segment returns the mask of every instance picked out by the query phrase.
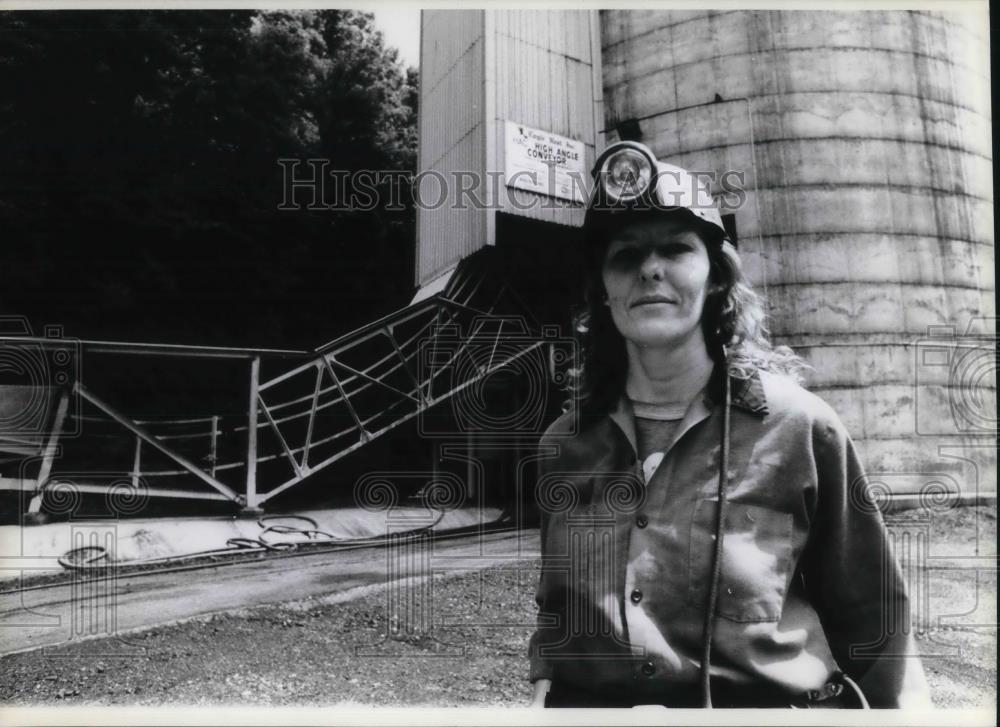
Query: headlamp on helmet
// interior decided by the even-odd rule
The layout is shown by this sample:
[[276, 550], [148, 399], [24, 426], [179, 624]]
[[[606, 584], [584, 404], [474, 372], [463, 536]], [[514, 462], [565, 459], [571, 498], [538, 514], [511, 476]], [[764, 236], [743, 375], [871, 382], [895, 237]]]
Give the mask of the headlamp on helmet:
[[597, 180], [607, 201], [611, 203], [626, 202], [637, 200], [648, 192], [654, 177], [655, 161], [641, 149], [630, 145], [624, 145], [604, 158], [596, 174]]
[[592, 173], [596, 181], [583, 226], [590, 231], [604, 214], [616, 215], [630, 210], [641, 211], [683, 212], [691, 215], [715, 227], [725, 235], [725, 228], [708, 186], [694, 174], [682, 168], [659, 161], [648, 147], [638, 142], [624, 141], [610, 145], [598, 158]]

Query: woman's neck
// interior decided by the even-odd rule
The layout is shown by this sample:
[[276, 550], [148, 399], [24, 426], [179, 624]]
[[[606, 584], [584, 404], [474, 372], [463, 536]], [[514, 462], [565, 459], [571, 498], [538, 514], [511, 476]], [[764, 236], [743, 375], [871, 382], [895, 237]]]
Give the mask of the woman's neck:
[[645, 402], [677, 405], [689, 403], [704, 387], [710, 379], [714, 365], [700, 332], [682, 344], [669, 348], [645, 348], [627, 341], [628, 361], [628, 371], [626, 385], [626, 393], [632, 400]]

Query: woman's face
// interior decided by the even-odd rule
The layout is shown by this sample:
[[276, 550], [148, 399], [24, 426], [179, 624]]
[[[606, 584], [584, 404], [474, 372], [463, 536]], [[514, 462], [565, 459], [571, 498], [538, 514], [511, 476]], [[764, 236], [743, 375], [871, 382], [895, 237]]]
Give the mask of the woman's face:
[[612, 318], [617, 329], [627, 341], [644, 348], [677, 346], [695, 336], [701, 336], [700, 321], [709, 286], [710, 265], [706, 245], [691, 223], [683, 217], [659, 215], [633, 218], [612, 229], [602, 268], [602, 278]]

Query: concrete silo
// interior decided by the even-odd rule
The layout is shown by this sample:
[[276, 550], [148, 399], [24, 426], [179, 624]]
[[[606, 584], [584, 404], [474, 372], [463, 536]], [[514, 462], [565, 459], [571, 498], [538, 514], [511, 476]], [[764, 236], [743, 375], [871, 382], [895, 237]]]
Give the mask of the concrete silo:
[[987, 13], [734, 11], [728, 12], [626, 11], [601, 11], [605, 120], [609, 138], [638, 136], [664, 160], [718, 175], [731, 169], [745, 174], [745, 201], [730, 197], [741, 252], [753, 283], [768, 296], [772, 331], [777, 341], [792, 346], [814, 366], [807, 383], [844, 418], [873, 476], [898, 493], [929, 489], [995, 491], [995, 334], [992, 165], [988, 22]]

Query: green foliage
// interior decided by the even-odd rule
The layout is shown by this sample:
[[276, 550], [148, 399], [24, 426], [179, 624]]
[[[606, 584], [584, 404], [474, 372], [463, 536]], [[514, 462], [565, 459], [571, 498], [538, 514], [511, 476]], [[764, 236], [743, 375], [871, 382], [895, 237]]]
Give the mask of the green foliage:
[[27, 314], [34, 324], [63, 323], [72, 336], [271, 346], [310, 346], [405, 303], [412, 289], [413, 211], [278, 211], [283, 192], [281, 158], [329, 157], [331, 169], [414, 169], [416, 141], [416, 70], [403, 68], [367, 14], [347, 10], [281, 11], [112, 11], [0, 12], [0, 270], [0, 314]]

